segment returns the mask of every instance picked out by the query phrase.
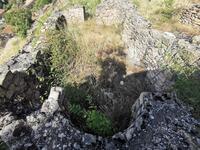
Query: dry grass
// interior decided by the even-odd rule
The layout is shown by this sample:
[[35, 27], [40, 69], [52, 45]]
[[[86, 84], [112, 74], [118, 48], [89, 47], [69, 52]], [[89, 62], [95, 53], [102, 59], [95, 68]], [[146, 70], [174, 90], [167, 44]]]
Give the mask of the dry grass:
[[185, 33], [186, 34], [194, 36], [195, 35], [200, 35], [200, 31], [196, 29], [191, 25], [189, 25], [183, 24], [177, 21], [177, 19], [172, 19], [167, 22], [164, 22], [156, 24], [153, 25], [153, 27], [162, 31], [172, 32], [176, 32], [176, 31]]
[[16, 37], [18, 38], [13, 38], [10, 40], [9, 40], [4, 49], [0, 49], [0, 64], [3, 64], [11, 59], [11, 57], [12, 57], [18, 54], [20, 50], [24, 45], [25, 43], [25, 39], [20, 38]]
[[[200, 33], [200, 31], [194, 28], [189, 25], [186, 25], [179, 23], [179, 15], [178, 15], [183, 8], [187, 8], [193, 3], [199, 3], [200, 1], [200, 0], [174, 0], [174, 2], [172, 6], [167, 9], [165, 4], [165, 0], [150, 0], [152, 1], [146, 0], [133, 0], [133, 4], [134, 2], [136, 4], [139, 11], [143, 16], [152, 22], [153, 28], [159, 29], [159, 30], [172, 32], [176, 31], [183, 32], [187, 34], [194, 35], [199, 35]], [[173, 17], [166, 18], [162, 13], [163, 9], [166, 13], [170, 14], [173, 10]]]
[[76, 40], [77, 44], [80, 49], [79, 53], [75, 59], [74, 57], [74, 66], [70, 73], [67, 80], [73, 83], [82, 83], [86, 80], [83, 80], [88, 76], [94, 75], [97, 78], [101, 71], [101, 67], [99, 64], [99, 60], [105, 59], [106, 55], [110, 55], [110, 51], [118, 51], [122, 49], [123, 45], [120, 34], [120, 31], [118, 27], [114, 27], [100, 26], [95, 24], [95, 21], [91, 20], [89, 20], [84, 23], [79, 25], [72, 25], [69, 30], [73, 33]]

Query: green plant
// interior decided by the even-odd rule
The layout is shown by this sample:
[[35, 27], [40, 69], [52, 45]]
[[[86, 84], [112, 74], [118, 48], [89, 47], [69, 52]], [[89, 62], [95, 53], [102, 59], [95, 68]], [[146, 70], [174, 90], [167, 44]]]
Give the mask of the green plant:
[[51, 3], [53, 1], [51, 0], [36, 0], [36, 1], [33, 7], [36, 11], [37, 10], [43, 7], [47, 4]]
[[94, 133], [106, 136], [111, 135], [113, 132], [112, 124], [110, 120], [102, 113], [95, 110], [91, 110], [93, 111], [88, 111], [87, 114], [86, 125], [87, 123], [88, 128], [90, 128]]
[[80, 105], [76, 104], [71, 104], [70, 103], [69, 108], [70, 113], [79, 117], [84, 117], [85, 111]]
[[184, 77], [180, 77], [182, 78], [178, 78], [175, 83], [174, 88], [176, 90], [177, 94], [178, 97], [186, 103], [193, 107], [194, 108], [193, 112], [194, 116], [198, 117], [199, 119], [200, 113], [200, 79], [198, 79], [191, 77], [188, 78]]
[[4, 16], [6, 23], [10, 24], [10, 25], [14, 26], [14, 28], [18, 35], [19, 35], [23, 37], [25, 37], [27, 33], [27, 30], [31, 27], [32, 21], [32, 16], [31, 11], [27, 10], [29, 9], [19, 8], [21, 9], [12, 9], [6, 12]]
[[101, 135], [106, 136], [108, 136], [112, 134], [113, 132], [113, 127], [111, 122], [109, 118], [108, 118], [102, 113], [97, 110], [97, 106], [94, 105], [92, 96], [90, 95], [82, 89], [82, 90], [77, 87], [70, 86], [68, 85], [65, 90], [68, 98], [70, 103], [69, 106], [69, 110], [71, 118], [75, 123], [77, 125], [84, 129], [88, 132], [92, 132], [92, 133]]
[[62, 31], [58, 30], [53, 30], [48, 32], [47, 33], [47, 43], [49, 44], [49, 48], [46, 52], [50, 53], [51, 57], [51, 61], [52, 65], [51, 66], [53, 71], [54, 71], [58, 78], [62, 80], [63, 84], [68, 84], [64, 81], [67, 77], [71, 68], [72, 66], [73, 68], [73, 60], [76, 56], [78, 49], [78, 48], [72, 34], [63, 30]]
[[180, 49], [176, 55], [177, 56], [175, 56], [168, 51], [165, 55], [164, 58], [168, 67], [166, 68], [169, 69], [176, 75], [175, 85], [174, 83], [173, 90], [175, 90], [176, 91], [178, 98], [194, 108], [193, 113], [195, 116], [199, 117], [200, 115], [200, 92], [199, 94], [200, 88], [200, 78], [198, 78], [199, 70], [199, 68], [192, 62], [197, 59], [196, 58], [195, 54], [191, 53], [191, 52], [184, 49]]

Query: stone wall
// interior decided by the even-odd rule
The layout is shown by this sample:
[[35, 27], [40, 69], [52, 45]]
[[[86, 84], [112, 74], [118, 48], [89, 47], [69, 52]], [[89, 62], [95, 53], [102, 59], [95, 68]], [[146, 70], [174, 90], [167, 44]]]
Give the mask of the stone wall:
[[[41, 78], [45, 78], [45, 75], [48, 75], [48, 66], [44, 66], [47, 64], [47, 57], [42, 51], [45, 47], [45, 38], [42, 34], [35, 46], [32, 42], [34, 38], [33, 33], [33, 31], [30, 31], [28, 41], [23, 48], [20, 53], [5, 64], [0, 66], [0, 99], [1, 111], [10, 111], [17, 115], [24, 115], [33, 111], [39, 108], [41, 104], [41, 96], [43, 96], [41, 92], [40, 87], [43, 83], [38, 80]], [[64, 17], [59, 13], [54, 13], [49, 18], [45, 24], [44, 29], [58, 29], [65, 26], [65, 19], [59, 19]], [[64, 21], [62, 25], [61, 20]]]
[[[96, 20], [97, 24], [111, 25], [114, 24], [120, 24], [120, 25], [124, 23], [124, 22], [127, 18], [127, 16], [129, 20], [130, 19], [130, 15], [132, 15], [132, 20], [136, 22], [138, 24], [140, 24], [140, 27], [147, 26], [148, 26], [148, 22], [145, 21], [144, 18], [140, 17], [137, 12], [136, 9], [129, 0], [103, 0], [102, 3], [97, 6], [96, 13]], [[135, 17], [136, 16], [138, 17]]]
[[[122, 25], [122, 38], [124, 42], [126, 49], [127, 59], [127, 63], [129, 67], [136, 67], [143, 68], [147, 73], [147, 78], [153, 86], [152, 86], [156, 91], [160, 91], [167, 90], [173, 83], [173, 75], [171, 71], [171, 67], [178, 58], [178, 60], [182, 67], [188, 66], [189, 65], [199, 67], [200, 47], [196, 42], [192, 43], [186, 40], [178, 38], [172, 33], [165, 32], [161, 32], [150, 28], [149, 22], [139, 15], [134, 7], [129, 0], [116, 1], [110, 0], [104, 0], [97, 8], [97, 16], [96, 14], [97, 23], [102, 24], [110, 25], [116, 22]], [[190, 53], [195, 53], [189, 64], [184, 64], [185, 60], [182, 60], [180, 53], [183, 49]], [[110, 19], [112, 13], [115, 13], [114, 18]], [[117, 14], [113, 8], [119, 9]], [[166, 61], [166, 56], [168, 57]], [[106, 21], [109, 20], [110, 22]]]
[[184, 9], [181, 13], [180, 21], [185, 24], [188, 24], [194, 26], [194, 28], [196, 28], [200, 30], [200, 3], [198, 4], [194, 4], [189, 8]]

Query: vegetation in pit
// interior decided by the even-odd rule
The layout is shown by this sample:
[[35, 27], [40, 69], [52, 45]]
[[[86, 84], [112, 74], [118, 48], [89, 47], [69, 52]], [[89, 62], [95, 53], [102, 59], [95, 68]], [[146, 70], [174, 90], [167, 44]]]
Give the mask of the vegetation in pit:
[[49, 50], [45, 51], [51, 55], [51, 68], [53, 72], [55, 75], [56, 83], [61, 85], [65, 87], [66, 89], [66, 94], [70, 102], [69, 106], [69, 110], [71, 115], [72, 120], [76, 123], [75, 124], [79, 125], [86, 131], [105, 136], [111, 135], [113, 133], [113, 129], [112, 124], [108, 117], [104, 114], [98, 110], [98, 108], [93, 101], [93, 99], [89, 93], [85, 90], [74, 85], [66, 84], [65, 80], [69, 77], [70, 70], [74, 69], [73, 66], [74, 62], [73, 62], [77, 55], [80, 50], [80, 49], [77, 45], [76, 41], [73, 40], [73, 34], [68, 31], [62, 30], [63, 31], [54, 30], [47, 33], [48, 40], [49, 46]]
[[30, 29], [32, 22], [32, 15], [30, 10], [22, 8], [16, 9], [17, 8], [13, 9], [12, 9], [6, 12], [4, 16], [6, 23], [13, 26], [15, 31], [19, 36], [24, 37], [27, 35], [27, 30]]

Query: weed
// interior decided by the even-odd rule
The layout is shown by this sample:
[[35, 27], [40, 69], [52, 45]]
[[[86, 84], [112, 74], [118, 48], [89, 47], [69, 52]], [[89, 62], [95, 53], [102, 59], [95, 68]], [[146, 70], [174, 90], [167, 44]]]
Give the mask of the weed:
[[91, 110], [93, 111], [89, 111], [87, 112], [87, 116], [86, 123], [87, 125], [94, 133], [106, 136], [108, 136], [112, 134], [113, 134], [113, 129], [111, 121], [102, 113], [95, 110]]

